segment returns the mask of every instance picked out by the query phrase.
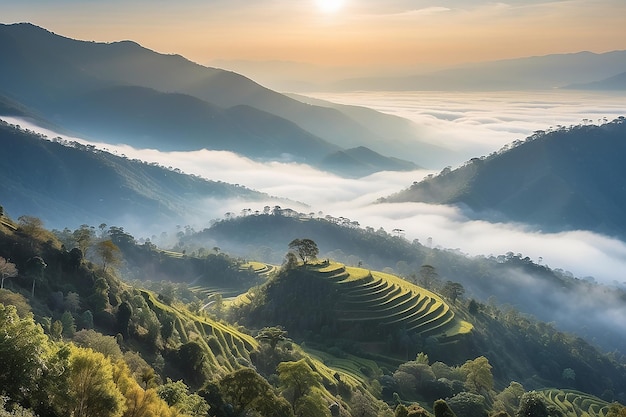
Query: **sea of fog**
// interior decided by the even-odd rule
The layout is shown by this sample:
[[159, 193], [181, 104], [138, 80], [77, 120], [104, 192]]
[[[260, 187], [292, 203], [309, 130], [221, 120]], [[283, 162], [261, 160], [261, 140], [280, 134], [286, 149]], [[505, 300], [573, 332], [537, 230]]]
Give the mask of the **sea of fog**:
[[[544, 264], [569, 271], [579, 277], [591, 276], [606, 283], [626, 283], [626, 243], [586, 231], [545, 233], [521, 224], [491, 223], [467, 219], [457, 208], [416, 203], [390, 204], [371, 204], [377, 199], [403, 189], [432, 172], [426, 171], [404, 172], [382, 172], [360, 179], [345, 179], [301, 164], [277, 162], [258, 162], [227, 152], [216, 151], [170, 152], [91, 142], [50, 132], [18, 119], [2, 117], [7, 121], [38, 131], [51, 137], [59, 136], [84, 143], [91, 143], [112, 152], [182, 170], [208, 179], [243, 185], [269, 194], [304, 203], [290, 205], [292, 209], [346, 217], [359, 222], [361, 226], [382, 227], [386, 230], [403, 229], [408, 240], [418, 239], [422, 242], [432, 239], [433, 246], [454, 249], [472, 255], [497, 255], [509, 252], [520, 253]], [[535, 93], [365, 92], [341, 94], [311, 94], [315, 97], [340, 103], [365, 106], [414, 120], [421, 133], [420, 139], [446, 145], [459, 151], [455, 158], [460, 161], [487, 154], [514, 140], [523, 139], [534, 131], [547, 129], [551, 126], [577, 124], [590, 120], [595, 123], [626, 115], [626, 97], [589, 93], [553, 91]], [[243, 208], [260, 209], [266, 204], [274, 206], [276, 202], [259, 202], [257, 208], [244, 201], [206, 201], [205, 214], [201, 219], [191, 217], [187, 223], [198, 230], [208, 226], [208, 219], [221, 218], [227, 212], [240, 212]], [[156, 231], [139, 229], [132, 224], [120, 224], [137, 237], [148, 237]], [[450, 161], [449, 165], [456, 165], [459, 161]]]
[[419, 140], [454, 150], [456, 154], [445, 165], [455, 166], [475, 157], [486, 155], [517, 139], [524, 139], [537, 130], [546, 130], [551, 127], [575, 125], [582, 123], [600, 123], [626, 114], [626, 94], [615, 94], [566, 90], [506, 92], [437, 92], [429, 91], [407, 92], [373, 92], [367, 91], [344, 93], [313, 93], [305, 94], [311, 97], [341, 104], [363, 106], [411, 120], [416, 123]]

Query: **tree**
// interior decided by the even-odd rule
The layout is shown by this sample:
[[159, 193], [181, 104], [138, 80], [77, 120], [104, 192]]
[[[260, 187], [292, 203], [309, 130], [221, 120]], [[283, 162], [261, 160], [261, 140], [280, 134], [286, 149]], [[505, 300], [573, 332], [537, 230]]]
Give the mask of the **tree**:
[[606, 417], [626, 417], [626, 407], [616, 402], [613, 402], [609, 407]]
[[234, 416], [242, 416], [247, 415], [249, 411], [258, 409], [269, 398], [275, 398], [271, 387], [268, 382], [259, 375], [253, 369], [247, 368], [243, 368], [226, 375], [219, 381], [219, 388], [225, 403], [232, 406]]
[[94, 228], [84, 224], [77, 229], [72, 234], [76, 243], [82, 254], [86, 254], [92, 243], [95, 237], [95, 233]]
[[281, 362], [277, 368], [279, 379], [287, 398], [291, 397], [291, 403], [294, 411], [297, 415], [297, 404], [300, 399], [310, 392], [313, 388], [317, 388], [321, 387], [321, 378], [309, 365], [304, 358], [296, 362]]
[[465, 291], [464, 287], [460, 283], [449, 281], [448, 280], [441, 290], [442, 295], [451, 300], [452, 304], [456, 303], [456, 300], [464, 295]]
[[38, 218], [33, 216], [23, 215], [18, 218], [18, 224], [21, 230], [27, 234], [35, 238], [41, 238], [45, 236], [46, 232], [43, 226], [43, 221]]
[[486, 357], [481, 356], [473, 360], [467, 360], [461, 367], [461, 371], [466, 375], [465, 387], [471, 392], [477, 394], [481, 394], [483, 390], [488, 392], [493, 389], [493, 376], [491, 371], [492, 367]]
[[43, 281], [43, 277], [44, 271], [47, 265], [43, 259], [39, 256], [31, 257], [27, 262], [27, 268], [29, 272], [33, 279], [31, 294], [32, 298], [34, 299], [35, 288], [35, 284], [37, 280]]
[[177, 353], [179, 364], [179, 368], [186, 379], [192, 384], [201, 384], [205, 378], [205, 354], [203, 349], [197, 342], [192, 340], [180, 346]]
[[448, 405], [445, 400], [439, 399], [434, 402], [433, 409], [435, 416], [436, 417], [456, 417], [456, 416], [453, 411], [452, 411]]
[[4, 289], [0, 289], [0, 303], [7, 305], [12, 305], [16, 307], [17, 313], [20, 318], [26, 317], [32, 310], [30, 305], [27, 300], [23, 295]]
[[516, 417], [548, 417], [549, 415], [548, 409], [540, 394], [534, 391], [529, 391], [531, 392], [524, 393], [521, 398], [519, 407], [516, 413]]
[[316, 243], [310, 239], [295, 239], [288, 244], [290, 250], [294, 250], [302, 260], [305, 266], [309, 260], [316, 259], [317, 255], [319, 254], [319, 250]]
[[5, 279], [15, 277], [18, 275], [18, 271], [15, 265], [4, 258], [0, 256], [0, 279], [1, 277], [0, 289], [4, 289], [4, 283]]
[[267, 342], [270, 346], [273, 352], [279, 342], [287, 340], [287, 332], [279, 326], [275, 327], [266, 327], [260, 330], [256, 337], [256, 339], [260, 341]]
[[112, 417], [118, 417], [122, 415], [125, 409], [125, 399], [113, 380], [113, 367], [110, 361], [101, 353], [88, 349], [70, 346], [70, 357], [68, 387], [70, 398], [68, 406], [68, 414], [77, 417], [89, 417], [93, 416]]
[[96, 251], [98, 255], [102, 261], [102, 266], [103, 272], [106, 272], [106, 268], [111, 265], [114, 266], [118, 265], [121, 262], [120, 257], [121, 252], [118, 246], [114, 244], [112, 240], [108, 239], [100, 242], [96, 245]]
[[32, 390], [36, 390], [38, 375], [41, 370], [46, 368], [46, 359], [49, 354], [48, 341], [40, 325], [35, 324], [32, 314], [24, 318], [18, 317], [16, 306], [0, 304], [0, 389], [12, 399], [17, 400], [29, 396]]
[[418, 285], [422, 286], [422, 287], [427, 289], [432, 290], [439, 286], [439, 280], [440, 282], [439, 276], [435, 269], [432, 265], [425, 264], [420, 267], [418, 282]]
[[173, 407], [181, 413], [193, 416], [206, 416], [209, 410], [209, 406], [205, 400], [197, 394], [190, 394], [187, 386], [181, 380], [174, 382], [168, 379], [167, 383], [162, 385], [157, 388], [157, 393], [169, 406]]

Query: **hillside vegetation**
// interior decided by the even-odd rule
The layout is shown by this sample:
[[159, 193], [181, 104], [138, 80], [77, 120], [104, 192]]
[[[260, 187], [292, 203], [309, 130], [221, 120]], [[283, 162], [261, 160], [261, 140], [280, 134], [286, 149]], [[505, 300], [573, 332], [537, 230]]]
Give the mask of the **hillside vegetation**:
[[[359, 265], [370, 270], [391, 271], [416, 284], [422, 279], [421, 269], [425, 265], [431, 265], [436, 273], [435, 280], [429, 289], [440, 288], [447, 280], [463, 284], [467, 296], [488, 305], [495, 303], [506, 305], [512, 310], [532, 315], [540, 320], [553, 323], [559, 328], [585, 338], [606, 351], [614, 351], [620, 355], [626, 354], [626, 332], [605, 316], [617, 314], [626, 318], [625, 304], [626, 294], [621, 288], [596, 283], [591, 276], [583, 279], [561, 269], [551, 268], [519, 253], [494, 254], [487, 256], [469, 256], [459, 251], [429, 246], [429, 242], [409, 241], [397, 233], [361, 226], [347, 218], [337, 218], [327, 215], [318, 218], [314, 213], [299, 213], [289, 209], [277, 207], [267, 209], [267, 214], [250, 215], [235, 217], [215, 223], [209, 228], [183, 237], [179, 244], [191, 252], [194, 248], [217, 246], [236, 255], [276, 264], [283, 260], [285, 242], [305, 235], [317, 242], [321, 259], [329, 258], [348, 265]], [[580, 305], [588, 305], [588, 310], [581, 312]]]
[[[71, 226], [76, 227], [82, 224], [116, 223], [117, 217], [145, 226], [160, 224], [174, 224], [191, 215], [203, 216], [200, 201], [210, 198], [219, 199], [240, 198], [253, 201], [270, 198], [265, 194], [242, 187], [183, 174], [179, 171], [119, 156], [81, 144], [50, 140], [0, 120], [0, 148], [7, 151], [0, 153], [0, 191], [5, 209], [10, 213], [24, 213], [41, 218], [47, 225], [59, 227]], [[73, 224], [66, 224], [68, 218], [72, 219]]]
[[[22, 216], [16, 221], [0, 214], [0, 256], [16, 267], [17, 275], [6, 273], [0, 293], [0, 348], [21, 364], [37, 357], [32, 366], [11, 368], [11, 375], [0, 372], [3, 407], [23, 407], [40, 415], [59, 416], [75, 412], [81, 401], [88, 401], [103, 416], [228, 416], [249, 414], [290, 416], [306, 414], [327, 417], [337, 412], [345, 417], [398, 415], [405, 408], [425, 417], [439, 412], [442, 397], [458, 417], [469, 417], [503, 410], [511, 415], [525, 407], [524, 396], [536, 397], [526, 390], [555, 386], [587, 392], [582, 400], [547, 391], [540, 404], [571, 403], [595, 417], [608, 417], [607, 401], [622, 400], [626, 383], [626, 369], [584, 342], [557, 331], [551, 326], [461, 298], [440, 295], [386, 273], [325, 261], [276, 268], [260, 262], [236, 260], [223, 253], [208, 253], [197, 250], [192, 255], [157, 248], [148, 241], [141, 244], [117, 226], [49, 232], [36, 217]], [[79, 363], [91, 364], [82, 371], [106, 382], [75, 395]], [[256, 284], [263, 282], [232, 302], [220, 296], [238, 280], [240, 286]], [[29, 331], [27, 338], [6, 338], [15, 325]], [[138, 285], [147, 284], [153, 291], [130, 285], [118, 278], [116, 270]], [[205, 286], [216, 288], [207, 304]], [[196, 272], [202, 272], [202, 277], [190, 282]], [[96, 398], [108, 398], [106, 408]]]
[[626, 236], [622, 213], [626, 210], [626, 196], [618, 179], [626, 176], [626, 168], [622, 162], [626, 152], [626, 121], [623, 117], [599, 126], [587, 124], [537, 133], [525, 140], [486, 157], [473, 159], [455, 170], [445, 169], [438, 175], [416, 183], [407, 189], [381, 200], [387, 202], [404, 202], [409, 201], [457, 205], [463, 208], [470, 217], [492, 220], [520, 221], [548, 231], [587, 230], [621, 238]]

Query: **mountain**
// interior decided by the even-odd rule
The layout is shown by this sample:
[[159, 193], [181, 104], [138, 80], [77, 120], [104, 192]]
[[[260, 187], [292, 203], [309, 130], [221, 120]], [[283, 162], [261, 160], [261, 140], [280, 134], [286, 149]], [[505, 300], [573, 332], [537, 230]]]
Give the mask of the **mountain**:
[[391, 158], [385, 157], [365, 147], [358, 147], [350, 149], [338, 151], [327, 156], [320, 162], [319, 166], [323, 169], [345, 176], [363, 177], [382, 170], [393, 171], [410, 171], [419, 169], [420, 167], [410, 162], [401, 160], [397, 158]]
[[362, 90], [446, 90], [520, 90], [549, 89], [562, 87], [575, 83], [586, 83], [612, 76], [623, 71], [626, 66], [626, 51], [614, 51], [600, 54], [589, 52], [583, 52], [568, 54], [558, 54], [476, 63], [414, 76], [401, 77], [348, 79], [328, 85], [329, 90], [351, 91]]
[[[376, 111], [366, 107], [340, 104], [299, 94], [286, 94], [290, 97], [307, 104], [336, 109], [362, 124], [369, 130], [380, 136], [385, 138], [384, 141], [368, 142], [366, 146], [376, 152], [388, 155], [400, 155], [412, 161], [419, 161], [419, 165], [428, 168], [436, 168], [447, 164], [443, 161], [449, 161], [451, 155], [454, 151], [431, 143], [415, 141], [415, 135], [419, 136], [420, 126], [408, 119], [393, 115]], [[354, 137], [349, 141], [343, 141], [339, 145], [349, 148], [354, 148], [362, 145], [361, 138]]]
[[164, 150], [195, 150], [205, 148], [215, 150], [227, 150], [258, 159], [270, 159], [276, 155], [289, 154], [295, 159], [313, 164], [326, 155], [341, 149], [305, 131], [289, 121], [246, 105], [240, 105], [224, 109], [189, 95], [177, 93], [163, 93], [149, 88], [132, 86], [117, 86], [85, 93], [61, 103], [57, 108], [57, 119], [60, 124], [93, 138], [111, 143], [126, 143], [134, 146]]
[[621, 91], [626, 90], [626, 71], [619, 74], [602, 80], [579, 84], [572, 84], [562, 88], [569, 89], [590, 90], [613, 91]]
[[0, 179], [0, 193], [3, 197], [4, 208], [10, 213], [22, 213], [41, 218], [48, 226], [61, 228], [83, 224], [117, 223], [122, 222], [140, 227], [169, 226], [194, 217], [205, 217], [209, 215], [208, 200], [222, 201], [227, 199], [266, 200], [270, 196], [242, 187], [208, 180], [135, 160], [131, 160], [75, 143], [62, 143], [46, 140], [40, 136], [0, 121]]
[[[216, 124], [224, 128], [233, 122], [227, 113], [234, 115], [243, 110], [236, 106], [248, 106], [245, 111], [252, 120], [263, 121], [260, 125], [246, 126], [243, 120], [236, 131], [253, 130], [265, 139], [279, 131], [282, 135], [307, 136], [296, 125], [320, 142], [326, 141], [340, 147], [358, 137], [361, 145], [383, 142], [387, 135], [372, 132], [358, 121], [335, 109], [309, 105], [272, 91], [239, 74], [196, 64], [178, 55], [162, 55], [129, 41], [116, 42], [107, 44], [74, 40], [59, 36], [31, 24], [0, 25], [0, 53], [8, 58], [0, 70], [0, 92], [23, 104], [36, 110], [53, 122], [61, 121], [81, 127], [79, 117], [93, 105], [95, 113], [104, 98], [94, 96], [110, 93], [112, 88], [135, 86], [154, 90], [164, 93], [177, 93], [194, 97], [208, 103], [195, 110], [199, 116], [210, 105], [223, 109], [220, 114], [215, 108], [210, 117], [224, 116], [227, 120], [217, 119]], [[406, 140], [415, 139], [415, 134], [399, 128], [396, 133], [403, 135]], [[100, 134], [114, 135], [116, 130], [100, 129]], [[167, 103], [159, 111], [165, 113], [171, 109]], [[128, 117], [137, 114], [141, 116], [140, 109], [135, 109]], [[182, 143], [186, 137], [176, 137], [176, 143]], [[168, 99], [172, 102], [173, 96], [161, 96], [162, 101]], [[308, 154], [303, 150], [298, 156], [303, 158]], [[268, 113], [277, 117], [271, 119], [263, 115]], [[197, 138], [192, 137], [189, 143], [197, 143]], [[73, 107], [77, 112], [68, 111], [68, 106]], [[260, 110], [259, 114], [252, 114], [255, 109]], [[117, 102], [123, 108], [124, 102]], [[256, 152], [249, 150], [249, 156]]]
[[470, 216], [490, 220], [506, 220], [527, 223], [548, 231], [589, 230], [624, 239], [626, 235], [626, 224], [622, 215], [626, 209], [626, 196], [620, 179], [626, 177], [626, 167], [623, 163], [626, 153], [626, 125], [624, 117], [600, 126], [592, 125], [582, 125], [545, 132], [539, 132], [506, 150], [483, 158], [475, 158], [456, 170], [447, 169], [438, 175], [416, 183], [407, 189], [383, 200], [389, 202], [423, 202], [435, 204], [451, 204], [464, 207]]

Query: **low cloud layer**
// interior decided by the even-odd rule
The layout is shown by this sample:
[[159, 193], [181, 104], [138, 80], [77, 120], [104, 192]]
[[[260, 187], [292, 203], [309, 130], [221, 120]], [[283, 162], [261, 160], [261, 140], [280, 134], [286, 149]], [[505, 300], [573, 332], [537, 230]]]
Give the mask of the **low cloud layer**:
[[[94, 143], [98, 147], [126, 156], [177, 168], [210, 179], [237, 184], [302, 203], [290, 205], [295, 210], [347, 217], [363, 226], [382, 227], [386, 230], [403, 229], [408, 240], [418, 239], [424, 243], [431, 237], [434, 246], [459, 250], [470, 255], [497, 255], [509, 252], [520, 253], [544, 264], [571, 272], [578, 277], [593, 276], [596, 280], [609, 283], [624, 283], [626, 279], [622, 271], [626, 271], [626, 243], [586, 231], [544, 233], [525, 225], [470, 220], [457, 208], [416, 203], [390, 204], [372, 204], [375, 200], [403, 189], [432, 172], [426, 171], [402, 172], [381, 172], [362, 179], [346, 179], [299, 164], [274, 162], [257, 162], [231, 153], [204, 150], [191, 152], [166, 152]], [[450, 166], [476, 156], [487, 154], [516, 139], [523, 139], [535, 130], [546, 129], [550, 126], [576, 124], [585, 119], [613, 118], [624, 113], [626, 109], [619, 106], [617, 98], [592, 95], [544, 93], [507, 96], [502, 93], [495, 93], [483, 98], [478, 94], [420, 93], [402, 96], [394, 94], [376, 96], [364, 93], [350, 98], [354, 103], [360, 97], [362, 103], [417, 120], [425, 138], [458, 148], [459, 161], [449, 161]], [[221, 218], [227, 212], [239, 213], [243, 209], [262, 210], [264, 201], [253, 207], [250, 203], [237, 201], [221, 202], [207, 204], [206, 211], [211, 213], [202, 220], [190, 219], [189, 224], [198, 230], [209, 226], [207, 218]], [[11, 123], [17, 123], [52, 137], [59, 135], [28, 125], [22, 120], [3, 118]], [[129, 225], [123, 225], [136, 236], [149, 236], [154, 231], [134, 230]]]
[[[553, 91], [519, 92], [378, 92], [328, 93], [310, 93], [312, 97], [343, 104], [366, 106], [387, 113], [403, 117], [415, 122], [420, 140], [454, 150], [456, 155], [447, 161], [442, 161], [442, 166], [449, 165], [455, 166], [475, 157], [486, 155], [516, 140], [523, 140], [537, 130], [546, 130], [551, 127], [575, 125], [582, 123], [585, 119], [597, 124], [605, 118], [609, 120], [626, 114], [623, 95], [614, 95], [575, 91], [557, 90]], [[412, 155], [410, 146], [403, 158], [420, 160], [419, 155]]]

